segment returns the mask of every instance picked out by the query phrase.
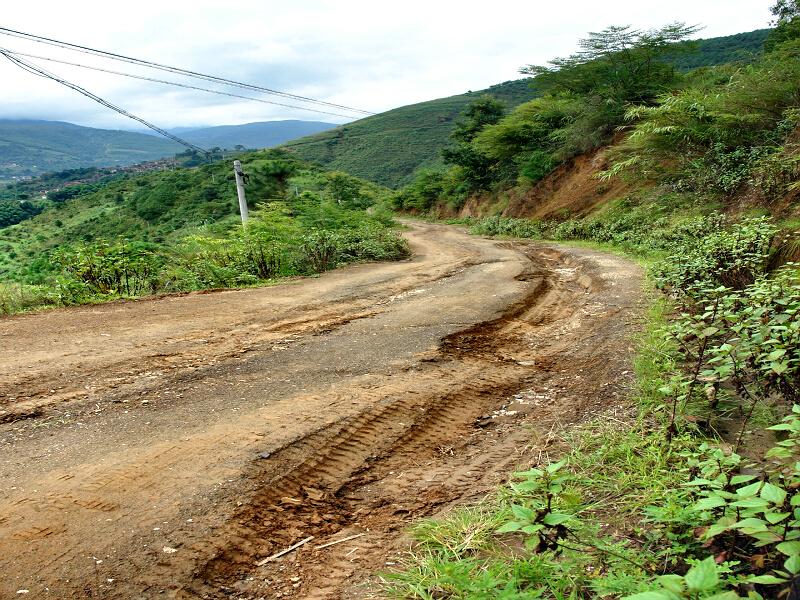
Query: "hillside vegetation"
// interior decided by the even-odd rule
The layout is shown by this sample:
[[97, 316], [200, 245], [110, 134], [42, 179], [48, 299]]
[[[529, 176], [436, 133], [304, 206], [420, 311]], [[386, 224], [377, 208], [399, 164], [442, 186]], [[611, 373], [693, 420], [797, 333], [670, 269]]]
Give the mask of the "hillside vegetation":
[[737, 61], [749, 61], [761, 54], [765, 43], [771, 31], [770, 29], [758, 29], [758, 30], [713, 38], [699, 39], [684, 43], [692, 46], [692, 52], [680, 52], [667, 58], [678, 70], [687, 71], [702, 67], [714, 66]]
[[[496, 85], [487, 89], [402, 107], [344, 125], [328, 131], [291, 142], [285, 146], [302, 158], [392, 187], [397, 187], [409, 183], [416, 170], [441, 167], [443, 163], [440, 152], [447, 144], [458, 117], [472, 101], [485, 95], [489, 95], [502, 102], [505, 109], [510, 110], [536, 96], [539, 91], [530, 87], [531, 79], [521, 79]], [[682, 70], [725, 63], [735, 60], [751, 58], [759, 52], [769, 30], [759, 30], [751, 32], [692, 42], [692, 52], [678, 52], [666, 58]]]
[[800, 177], [800, 2], [781, 0], [773, 7], [778, 26], [766, 41], [767, 53], [749, 60], [684, 74], [660, 59], [693, 30], [677, 23], [652, 32], [614, 26], [582, 40], [580, 53], [523, 69], [536, 77], [543, 95], [505, 114], [490, 96], [472, 103], [456, 125], [446, 156], [448, 168], [422, 172], [394, 198], [397, 208], [430, 215], [459, 215], [475, 234], [590, 242], [633, 255], [648, 265], [652, 284], [664, 293], [654, 304], [638, 346], [637, 381], [628, 416], [608, 415], [547, 436], [547, 457], [517, 474], [485, 502], [415, 526], [416, 544], [402, 572], [386, 575], [387, 589], [400, 598], [616, 598], [643, 600], [796, 598], [800, 577], [800, 293], [798, 207]]
[[439, 152], [446, 144], [457, 118], [471, 101], [488, 92], [511, 108], [535, 96], [525, 79], [499, 84], [481, 92], [473, 92], [398, 108], [353, 122], [322, 133], [286, 144], [286, 148], [301, 158], [335, 169], [342, 170], [386, 186], [396, 186], [407, 182], [415, 170], [422, 167], [434, 167], [443, 164]]
[[389, 227], [393, 222], [381, 206], [389, 191], [345, 174], [314, 168], [281, 151], [265, 151], [240, 154], [248, 177], [248, 202], [254, 211], [246, 229], [240, 224], [232, 171], [228, 162], [140, 174], [127, 174], [80, 188], [78, 195], [61, 199], [39, 214], [19, 224], [0, 229], [0, 312], [12, 312], [45, 305], [64, 305], [165, 292], [258, 284], [278, 277], [321, 272], [344, 263], [361, 260], [387, 260], [406, 256], [407, 246]]

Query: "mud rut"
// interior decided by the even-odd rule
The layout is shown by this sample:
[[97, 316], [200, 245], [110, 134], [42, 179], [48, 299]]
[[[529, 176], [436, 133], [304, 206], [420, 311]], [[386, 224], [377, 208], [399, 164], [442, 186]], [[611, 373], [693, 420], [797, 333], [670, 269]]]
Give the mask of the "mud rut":
[[[121, 582], [96, 573], [61, 571], [77, 578], [61, 580], [52, 598], [278, 598], [360, 598], [380, 596], [375, 573], [392, 569], [409, 544], [404, 532], [411, 522], [483, 496], [516, 467], [539, 462], [548, 450], [548, 432], [622, 406], [630, 379], [630, 337], [639, 315], [640, 271], [624, 260], [590, 251], [504, 243], [532, 260], [516, 279], [527, 282], [527, 293], [498, 317], [445, 336], [436, 348], [417, 357], [392, 374], [372, 383], [339, 390], [337, 399], [357, 405], [359, 410], [326, 421], [253, 460], [221, 503], [208, 503], [226, 516], [198, 534], [186, 535], [173, 553], [144, 559], [132, 553], [115, 574]], [[297, 550], [260, 567], [255, 563], [311, 535], [315, 539]], [[17, 538], [20, 544], [58, 534], [57, 529]], [[317, 546], [358, 534], [357, 539], [323, 548]], [[59, 559], [42, 556], [45, 570]], [[89, 508], [114, 512], [116, 504]]]

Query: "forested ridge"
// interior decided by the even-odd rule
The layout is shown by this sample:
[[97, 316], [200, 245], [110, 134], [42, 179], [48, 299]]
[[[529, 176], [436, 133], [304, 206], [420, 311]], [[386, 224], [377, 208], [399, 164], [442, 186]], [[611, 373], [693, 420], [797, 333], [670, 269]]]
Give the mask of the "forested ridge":
[[[290, 142], [286, 146], [300, 157], [392, 187], [408, 184], [415, 171], [442, 166], [441, 149], [445, 146], [459, 116], [469, 103], [484, 95], [489, 95], [501, 102], [508, 111], [539, 94], [527, 77], [494, 85], [487, 89], [402, 107], [344, 125], [319, 134]], [[689, 52], [668, 53], [664, 58], [681, 70], [727, 63], [736, 60], [749, 60], [760, 53], [769, 30], [765, 29], [717, 38], [711, 38], [677, 45], [692, 48]]]

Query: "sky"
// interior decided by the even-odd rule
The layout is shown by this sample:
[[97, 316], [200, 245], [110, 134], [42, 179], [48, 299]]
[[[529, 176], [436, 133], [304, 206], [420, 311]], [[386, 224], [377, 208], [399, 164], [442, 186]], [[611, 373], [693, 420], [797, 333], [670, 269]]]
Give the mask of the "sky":
[[[572, 53], [584, 33], [627, 23], [637, 28], [654, 28], [677, 20], [705, 27], [696, 37], [712, 37], [767, 27], [773, 0], [605, 0], [540, 1], [536, 0], [453, 1], [407, 0], [391, 2], [343, 0], [240, 0], [236, 3], [202, 0], [138, 0], [134, 2], [37, 0], [4, 3], [0, 26], [11, 29], [153, 61], [374, 112], [426, 100], [458, 94], [520, 77], [518, 68]], [[300, 119], [341, 123], [358, 118], [354, 113], [318, 106], [339, 116], [202, 93], [30, 58], [28, 60], [162, 127], [219, 125], [283, 119]], [[58, 120], [111, 129], [141, 129], [139, 125], [54, 82], [34, 76], [0, 56], [0, 117]], [[236, 93], [309, 108], [314, 105], [217, 85], [0, 35], [0, 48]]]

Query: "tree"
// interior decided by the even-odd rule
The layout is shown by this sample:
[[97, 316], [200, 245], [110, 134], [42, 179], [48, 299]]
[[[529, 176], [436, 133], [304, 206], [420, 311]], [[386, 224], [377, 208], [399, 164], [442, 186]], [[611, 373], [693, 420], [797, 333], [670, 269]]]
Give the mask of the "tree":
[[362, 182], [346, 173], [337, 171], [326, 174], [327, 182], [326, 189], [332, 198], [338, 205], [346, 208], [357, 209], [365, 208], [371, 204], [371, 199], [362, 192]]
[[464, 111], [462, 117], [457, 123], [451, 137], [454, 141], [467, 143], [471, 142], [480, 131], [488, 125], [497, 123], [505, 115], [505, 105], [494, 97], [487, 94], [471, 102]]
[[698, 27], [676, 22], [657, 29], [644, 31], [625, 26], [611, 26], [599, 32], [591, 32], [588, 37], [579, 41], [580, 51], [570, 56], [552, 59], [546, 66], [529, 65], [522, 68], [521, 73], [535, 76], [534, 86], [544, 92], [577, 94], [581, 96], [594, 95], [615, 103], [650, 103], [659, 95], [672, 87], [678, 76], [673, 66], [664, 59], [669, 55], [674, 55], [676, 50], [687, 51], [692, 49], [691, 45], [675, 46], [676, 42], [683, 41], [698, 31]]
[[771, 52], [779, 45], [790, 40], [800, 38], [800, 0], [777, 0], [776, 4], [771, 7], [771, 11], [775, 18], [773, 21], [775, 28], [770, 34], [764, 45], [766, 51]]
[[773, 24], [779, 25], [783, 23], [789, 22], [800, 16], [800, 0], [779, 0], [770, 9], [772, 13], [776, 18], [775, 22]]
[[495, 162], [476, 148], [472, 143], [475, 138], [485, 127], [498, 123], [505, 113], [505, 105], [490, 95], [485, 95], [471, 102], [465, 110], [462, 119], [457, 122], [455, 129], [450, 137], [454, 144], [442, 151], [442, 156], [446, 164], [454, 165], [460, 168], [465, 187], [468, 193], [488, 188], [496, 176]]

